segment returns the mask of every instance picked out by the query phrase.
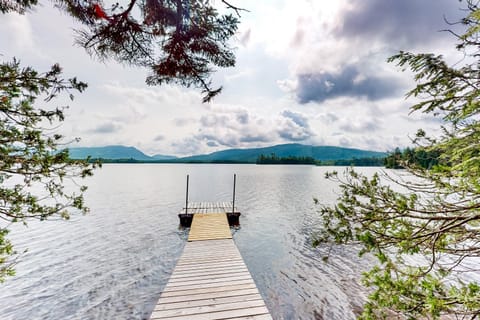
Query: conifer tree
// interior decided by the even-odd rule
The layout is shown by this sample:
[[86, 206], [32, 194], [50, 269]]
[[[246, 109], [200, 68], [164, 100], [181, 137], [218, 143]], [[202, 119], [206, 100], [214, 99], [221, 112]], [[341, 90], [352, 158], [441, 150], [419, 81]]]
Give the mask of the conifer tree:
[[340, 181], [341, 193], [336, 206], [322, 206], [320, 210], [324, 220], [322, 234], [317, 238], [316, 243], [355, 243], [361, 246], [361, 254], [372, 253], [379, 262], [363, 276], [363, 283], [372, 289], [361, 319], [382, 319], [398, 314], [407, 319], [437, 319], [446, 315], [461, 319], [476, 319], [480, 317], [480, 286], [474, 276], [480, 272], [480, 119], [480, 11], [477, 1], [460, 2], [466, 5], [466, 16], [455, 26], [462, 25], [464, 31], [460, 34], [450, 31], [458, 40], [457, 48], [465, 57], [461, 63], [449, 65], [441, 55], [400, 52], [388, 60], [412, 71], [417, 83], [415, 88], [409, 92], [408, 96], [419, 98], [420, 102], [411, 107], [412, 111], [433, 114], [444, 119], [443, 134], [439, 137], [430, 137], [422, 130], [418, 131], [415, 143], [427, 153], [439, 155], [436, 163], [429, 167], [416, 161], [404, 161], [400, 163], [411, 175], [407, 177], [390, 174], [376, 174], [372, 177], [367, 177], [350, 169], [343, 174], [329, 173], [328, 178]]

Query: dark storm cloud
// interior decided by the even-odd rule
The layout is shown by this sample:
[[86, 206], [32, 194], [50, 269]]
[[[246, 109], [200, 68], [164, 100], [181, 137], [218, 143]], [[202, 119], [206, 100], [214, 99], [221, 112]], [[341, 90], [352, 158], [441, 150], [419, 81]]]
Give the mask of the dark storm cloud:
[[458, 20], [461, 15], [459, 8], [463, 5], [461, 2], [453, 0], [364, 0], [351, 2], [354, 6], [349, 6], [341, 16], [342, 22], [335, 31], [335, 36], [343, 36], [349, 38], [363, 38], [367, 41], [374, 39], [381, 39], [394, 44], [391, 46], [408, 44], [413, 45], [432, 41], [435, 37], [439, 35], [438, 31], [445, 29], [447, 26], [443, 18], [453, 22]]
[[298, 84], [296, 90], [297, 99], [300, 103], [317, 102], [322, 102], [328, 99], [344, 96], [355, 97], [364, 97], [370, 100], [377, 100], [391, 96], [397, 93], [399, 86], [397, 80], [391, 78], [361, 75], [355, 66], [347, 66], [338, 73], [330, 73], [326, 72], [320, 73], [304, 74], [298, 75]]

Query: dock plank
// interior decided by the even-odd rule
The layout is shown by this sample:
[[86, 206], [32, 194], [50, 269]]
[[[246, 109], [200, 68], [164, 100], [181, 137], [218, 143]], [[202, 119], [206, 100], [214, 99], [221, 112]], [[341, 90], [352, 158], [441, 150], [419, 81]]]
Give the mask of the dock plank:
[[249, 289], [256, 289], [255, 284], [251, 283], [247, 284], [239, 284], [235, 285], [231, 284], [219, 287], [208, 288], [196, 289], [187, 289], [183, 290], [162, 292], [160, 299], [163, 297], [167, 297], [187, 295], [194, 294], [211, 293], [220, 292], [227, 292], [236, 290]]
[[211, 276], [218, 276], [220, 277], [224, 275], [229, 275], [233, 273], [237, 274], [241, 274], [245, 272], [248, 272], [248, 269], [244, 268], [237, 268], [233, 269], [229, 269], [210, 271], [206, 271], [191, 273], [180, 273], [170, 278], [170, 281], [174, 281], [182, 279], [194, 278], [198, 278], [200, 279], [204, 277]]
[[[184, 316], [162, 317], [163, 316], [157, 317], [154, 311], [151, 319], [178, 320], [212, 320], [229, 319], [248, 316], [249, 317], [261, 315], [265, 315], [269, 316], [267, 307], [262, 306], [260, 307], [248, 308], [242, 309], [221, 311], [217, 312], [210, 312], [206, 313], [194, 314]], [[270, 316], [263, 319], [272, 319]]]
[[232, 283], [251, 283], [251, 278], [249, 274], [245, 275], [230, 277], [224, 277], [220, 278], [216, 277], [209, 277], [208, 279], [198, 280], [193, 280], [174, 282], [169, 282], [168, 286], [166, 286], [166, 289], [181, 288], [188, 286], [189, 288], [193, 288], [198, 287], [202, 288], [210, 286], [215, 286]]
[[257, 300], [250, 300], [237, 302], [233, 302], [220, 304], [209, 304], [200, 306], [188, 307], [178, 309], [160, 310], [155, 310], [153, 314], [157, 317], [162, 318], [174, 317], [183, 316], [194, 316], [202, 314], [210, 314], [214, 313], [230, 311], [234, 315], [243, 309], [247, 309], [247, 314], [250, 315], [258, 314], [258, 311], [248, 312], [250, 310], [257, 307], [264, 307], [264, 302], [260, 299], [261, 300], [255, 299]]
[[232, 204], [227, 202], [215, 203], [198, 202], [189, 204], [188, 211], [193, 217], [187, 243], [180, 258], [151, 315], [150, 319], [197, 320], [235, 319], [240, 320], [272, 320], [269, 312], [232, 238], [226, 212], [232, 212]]
[[168, 285], [165, 287], [163, 292], [183, 291], [186, 290], [205, 289], [222, 287], [226, 287], [230, 285], [243, 285], [254, 284], [253, 280], [251, 279], [242, 280], [244, 279], [241, 280], [227, 281], [216, 282], [203, 284], [196, 284], [181, 286], [176, 286]]
[[[189, 202], [188, 207], [188, 214], [200, 214], [223, 213], [232, 212], [232, 202], [222, 202]], [[185, 208], [181, 208], [183, 209], [178, 213], [184, 213], [186, 212]]]
[[221, 214], [214, 213], [210, 214], [196, 214], [194, 215], [191, 227], [189, 234], [188, 241], [212, 240], [219, 239], [227, 239], [232, 237], [230, 229], [226, 215], [222, 213]]
[[261, 300], [261, 296], [257, 293], [253, 293], [249, 294], [234, 296], [227, 296], [229, 297], [222, 296], [215, 298], [201, 299], [197, 300], [181, 301], [173, 303], [159, 304], [156, 306], [155, 311], [162, 311], [167, 310], [187, 308], [205, 306], [218, 304], [222, 304], [238, 302], [245, 301], [257, 300]]
[[235, 264], [230, 261], [222, 261], [224, 262], [210, 263], [203, 263], [198, 265], [192, 264], [194, 265], [179, 265], [177, 271], [185, 273], [188, 273], [203, 272], [211, 270], [214, 271], [219, 271], [223, 270], [227, 268], [234, 268], [238, 269], [244, 267], [243, 265], [239, 263]]
[[156, 305], [155, 309], [159, 308], [158, 307], [170, 304], [174, 304], [180, 302], [186, 302], [200, 300], [212, 299], [216, 299], [224, 297], [231, 297], [247, 295], [252, 294], [259, 294], [257, 288], [251, 288], [247, 289], [239, 289], [226, 292], [225, 291], [217, 292], [213, 292], [194, 294], [184, 295], [180, 296], [162, 297], [162, 300]]
[[245, 269], [240, 269], [242, 270], [236, 271], [233, 275], [232, 273], [228, 274], [225, 269], [218, 272], [206, 272], [202, 274], [194, 274], [196, 275], [188, 274], [180, 274], [180, 276], [176, 275], [175, 277], [171, 277], [169, 283], [176, 283], [196, 280], [213, 279], [230, 278], [228, 279], [234, 280], [238, 278], [243, 277], [249, 276], [249, 272]]
[[[217, 263], [214, 263], [204, 264], [196, 266], [180, 266], [178, 267], [178, 271], [198, 271], [202, 270], [207, 271], [213, 269], [217, 269], [217, 270], [230, 268], [233, 264], [226, 262], [219, 263], [221, 262]], [[236, 266], [241, 266], [241, 264], [237, 264]]]
[[[193, 254], [193, 252], [191, 257], [182, 257], [179, 261], [180, 264], [189, 264], [197, 259], [200, 260], [199, 264], [206, 262], [210, 262], [213, 260], [217, 261], [228, 260], [243, 260], [237, 256], [234, 252], [228, 251], [228, 247], [224, 250], [223, 251], [222, 247], [215, 248], [215, 247], [212, 249], [217, 250], [222, 250], [223, 253], [224, 251], [225, 257], [221, 256], [221, 257], [207, 253], [203, 255], [195, 254]], [[202, 249], [205, 250], [213, 250], [208, 247], [206, 247]]]

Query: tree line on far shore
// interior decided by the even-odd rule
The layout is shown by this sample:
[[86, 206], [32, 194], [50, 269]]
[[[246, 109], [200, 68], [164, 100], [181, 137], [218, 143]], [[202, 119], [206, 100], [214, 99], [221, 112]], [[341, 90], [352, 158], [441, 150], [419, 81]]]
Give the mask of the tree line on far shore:
[[360, 158], [329, 160], [317, 160], [309, 156], [302, 156], [298, 157], [294, 156], [279, 157], [274, 153], [267, 155], [262, 154], [256, 159], [256, 164], [300, 164], [309, 165], [332, 166], [384, 166], [389, 169], [403, 169], [405, 164], [414, 165], [425, 169], [429, 169], [438, 164], [440, 155], [438, 151], [430, 151], [423, 148], [412, 148], [408, 147], [402, 150], [398, 148], [391, 152], [385, 157], [374, 157]]
[[310, 156], [292, 156], [280, 157], [273, 153], [269, 155], [261, 154], [257, 159], [255, 164], [296, 164], [309, 165], [332, 166], [384, 166], [384, 158], [380, 157], [358, 158], [347, 159], [331, 160], [317, 160]]

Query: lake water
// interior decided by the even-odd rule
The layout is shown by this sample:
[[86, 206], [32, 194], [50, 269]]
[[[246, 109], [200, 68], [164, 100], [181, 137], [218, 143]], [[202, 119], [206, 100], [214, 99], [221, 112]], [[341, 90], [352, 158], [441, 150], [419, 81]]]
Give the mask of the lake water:
[[[27, 228], [19, 224], [11, 226], [10, 236], [18, 251], [29, 250], [22, 254], [16, 267], [17, 275], [0, 285], [0, 319], [147, 319], [167, 282], [186, 241], [188, 231], [180, 229], [177, 214], [184, 204], [186, 175], [190, 173], [190, 201], [230, 201], [232, 196], [233, 173], [237, 173], [237, 190], [236, 203], [242, 215], [240, 219], [241, 227], [234, 230], [234, 239], [274, 319], [354, 319], [361, 309], [366, 293], [359, 283], [361, 274], [371, 262], [366, 258], [359, 259], [355, 248], [342, 246], [330, 248], [312, 248], [312, 236], [319, 224], [320, 218], [313, 201], [314, 196], [327, 205], [335, 202], [337, 186], [323, 177], [326, 171], [344, 169], [309, 166], [292, 166], [148, 164], [120, 165], [106, 165], [87, 181], [89, 188], [85, 199], [92, 212], [85, 216], [74, 215], [70, 221], [30, 222]], [[362, 172], [371, 173], [379, 168], [358, 168]], [[328, 264], [321, 259], [331, 249]]]

